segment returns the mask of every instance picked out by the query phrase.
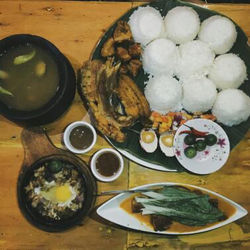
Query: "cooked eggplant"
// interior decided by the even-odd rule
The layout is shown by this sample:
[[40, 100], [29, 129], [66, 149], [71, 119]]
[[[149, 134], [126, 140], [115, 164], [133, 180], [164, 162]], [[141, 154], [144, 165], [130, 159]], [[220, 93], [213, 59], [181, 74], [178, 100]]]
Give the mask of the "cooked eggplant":
[[172, 220], [166, 216], [161, 215], [157, 215], [153, 214], [155, 215], [151, 215], [151, 222], [153, 226], [155, 231], [164, 231], [168, 229], [171, 225], [172, 224]]
[[140, 203], [139, 203], [135, 201], [137, 200], [133, 199], [131, 204], [132, 208], [132, 212], [135, 213], [140, 213], [142, 208], [143, 208], [143, 205]]

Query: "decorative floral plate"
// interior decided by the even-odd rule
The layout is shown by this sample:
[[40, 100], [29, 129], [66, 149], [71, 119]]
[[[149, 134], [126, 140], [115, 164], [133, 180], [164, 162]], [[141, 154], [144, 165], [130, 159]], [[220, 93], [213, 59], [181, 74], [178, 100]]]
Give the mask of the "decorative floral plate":
[[[224, 130], [216, 123], [210, 120], [202, 119], [194, 119], [189, 121], [184, 124], [178, 129], [174, 139], [175, 155], [177, 159], [183, 167], [192, 172], [198, 174], [207, 174], [212, 173], [220, 169], [226, 162], [228, 158], [230, 151], [230, 145], [228, 137]], [[185, 155], [184, 150], [189, 146], [185, 144], [184, 139], [188, 134], [182, 132], [186, 130], [190, 131], [187, 126], [195, 128], [195, 129], [203, 132], [207, 132], [210, 134], [214, 134], [217, 138], [217, 142], [212, 146], [207, 146], [203, 151], [197, 151], [195, 158], [189, 158]]]

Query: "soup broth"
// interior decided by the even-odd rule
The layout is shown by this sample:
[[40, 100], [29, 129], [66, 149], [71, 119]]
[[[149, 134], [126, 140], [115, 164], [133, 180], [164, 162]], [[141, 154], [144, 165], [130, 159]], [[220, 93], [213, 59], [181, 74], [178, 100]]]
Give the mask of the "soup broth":
[[44, 49], [32, 44], [29, 43], [15, 47], [12, 47], [0, 55], [0, 71], [4, 72], [3, 77], [0, 77], [0, 86], [11, 93], [7, 94], [0, 93], [0, 100], [10, 108], [25, 111], [31, 111], [42, 107], [54, 96], [58, 88], [59, 82], [59, 75], [57, 66], [51, 55]]

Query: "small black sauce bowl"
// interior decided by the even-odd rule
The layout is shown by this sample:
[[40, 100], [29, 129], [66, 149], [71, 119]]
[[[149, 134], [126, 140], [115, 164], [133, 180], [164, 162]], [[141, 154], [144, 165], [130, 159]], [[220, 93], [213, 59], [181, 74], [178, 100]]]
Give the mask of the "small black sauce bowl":
[[23, 111], [9, 108], [7, 105], [0, 101], [0, 113], [8, 119], [25, 126], [30, 126], [41, 125], [49, 123], [54, 121], [66, 111], [72, 102], [74, 98], [76, 89], [76, 78], [75, 73], [69, 61], [52, 43], [45, 39], [41, 37], [33, 35], [27, 34], [17, 34], [5, 38], [0, 41], [0, 54], [4, 51], [11, 47], [29, 43], [40, 47], [46, 50], [51, 56], [54, 60], [57, 65], [59, 74], [59, 86], [57, 91], [48, 103], [38, 109], [30, 111]]
[[[96, 198], [96, 194], [97, 190], [96, 183], [89, 170], [86, 164], [80, 159], [76, 157], [70, 157], [66, 155], [59, 155], [56, 154], [47, 156], [41, 158], [35, 162], [31, 166], [27, 166], [22, 169], [18, 179], [17, 186], [17, 194], [18, 202], [20, 209], [27, 220], [32, 224], [42, 230], [49, 232], [57, 232], [64, 231], [70, 228], [78, 225], [82, 225], [83, 220], [90, 212], [94, 205]], [[57, 220], [49, 219], [43, 216], [36, 211], [27, 200], [25, 192], [25, 186], [27, 186], [34, 172], [34, 170], [40, 167], [42, 163], [52, 160], [56, 160], [56, 159], [64, 162], [68, 162], [73, 165], [79, 174], [82, 178], [84, 186], [84, 197], [83, 204], [82, 208], [78, 211], [72, 216], [66, 219]]]

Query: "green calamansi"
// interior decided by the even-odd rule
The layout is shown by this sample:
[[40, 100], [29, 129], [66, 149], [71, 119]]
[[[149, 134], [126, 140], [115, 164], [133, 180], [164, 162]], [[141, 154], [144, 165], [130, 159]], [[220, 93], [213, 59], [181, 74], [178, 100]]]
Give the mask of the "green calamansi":
[[58, 173], [62, 168], [63, 167], [63, 163], [62, 162], [57, 160], [52, 160], [54, 161], [49, 162], [48, 167], [50, 171], [50, 172], [54, 173]]
[[208, 146], [212, 146], [217, 143], [217, 137], [213, 134], [208, 134], [205, 138], [205, 142]]
[[187, 158], [191, 158], [190, 159], [195, 157], [197, 153], [196, 149], [194, 147], [190, 146], [186, 148], [185, 147], [184, 153]]
[[184, 141], [185, 144], [189, 145], [193, 145], [194, 144], [196, 140], [196, 136], [193, 134], [187, 134], [189, 135], [185, 136]]
[[197, 140], [194, 145], [194, 146], [197, 151], [201, 151], [205, 150], [206, 146], [206, 142], [203, 140]]
[[201, 152], [205, 150], [207, 146], [212, 146], [216, 144], [218, 139], [217, 138], [214, 134], [208, 134], [201, 138], [191, 133], [187, 135], [186, 135], [184, 139], [184, 143], [189, 146], [183, 150], [186, 157], [191, 159], [195, 157], [197, 153], [197, 152]]

